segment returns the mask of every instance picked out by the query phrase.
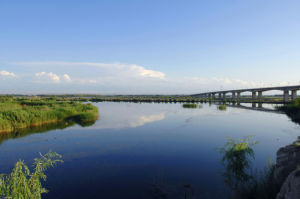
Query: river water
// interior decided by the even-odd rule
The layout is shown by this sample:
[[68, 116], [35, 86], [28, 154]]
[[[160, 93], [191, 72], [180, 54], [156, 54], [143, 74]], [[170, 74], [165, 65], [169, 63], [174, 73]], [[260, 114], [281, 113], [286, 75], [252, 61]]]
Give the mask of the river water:
[[[35, 157], [39, 157], [39, 152], [46, 153], [51, 150], [63, 155], [64, 163], [47, 171], [48, 180], [43, 184], [51, 191], [42, 197], [48, 199], [85, 198], [121, 199], [150, 198], [183, 198], [187, 188], [194, 198], [214, 199], [227, 198], [230, 194], [221, 175], [223, 167], [220, 163], [222, 156], [217, 149], [225, 145], [229, 136], [236, 139], [248, 136], [254, 136], [250, 139], [260, 142], [253, 147], [255, 155], [252, 166], [259, 170], [263, 169], [271, 158], [275, 161], [277, 149], [295, 141], [300, 134], [300, 127], [283, 114], [230, 107], [225, 111], [218, 110], [216, 105], [203, 104], [203, 108], [191, 109], [184, 109], [181, 104], [115, 103], [104, 102], [95, 104], [99, 108], [100, 118], [94, 125], [87, 127], [82, 127], [78, 125], [63, 129], [54, 129], [44, 132], [26, 133], [26, 135], [1, 138], [0, 143], [0, 173], [8, 173], [12, 168], [15, 162], [21, 159], [30, 165]], [[270, 104], [268, 108], [273, 108]]]

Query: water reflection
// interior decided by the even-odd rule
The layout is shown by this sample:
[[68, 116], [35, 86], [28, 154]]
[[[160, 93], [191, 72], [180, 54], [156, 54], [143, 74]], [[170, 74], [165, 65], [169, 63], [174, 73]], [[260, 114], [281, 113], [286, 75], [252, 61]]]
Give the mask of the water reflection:
[[[268, 199], [275, 198], [280, 189], [281, 182], [274, 180], [275, 166], [270, 160], [269, 165], [260, 171], [253, 169], [252, 162], [255, 158], [255, 155], [253, 147], [259, 143], [251, 140], [254, 138], [249, 136], [242, 139], [238, 139], [228, 138], [228, 140], [224, 147], [217, 149], [222, 154], [221, 163], [224, 169], [221, 174], [224, 184], [231, 190], [231, 194], [227, 197], [225, 192], [221, 198], [240, 199]], [[175, 199], [210, 198], [216, 198], [212, 192], [207, 196], [199, 196], [199, 193], [195, 195], [195, 188], [190, 184], [182, 184], [176, 187], [167, 184], [168, 179], [164, 181], [162, 177], [157, 177], [152, 185], [150, 195], [152, 199], [166, 199], [170, 198]]]
[[[52, 131], [48, 133], [31, 135], [21, 139], [7, 141], [0, 145], [0, 167], [2, 172], [9, 171], [14, 163], [21, 158], [28, 162], [37, 156], [37, 152], [45, 153], [51, 149], [63, 155], [65, 162], [61, 167], [49, 171], [49, 177], [46, 186], [50, 190], [49, 194], [45, 195], [45, 199], [76, 198], [142, 198], [146, 199], [158, 197], [176, 199], [190, 198], [201, 199], [222, 199], [229, 195], [228, 190], [223, 181], [219, 171], [223, 168], [220, 163], [222, 156], [215, 148], [223, 146], [226, 142], [226, 136], [238, 137], [250, 135], [255, 135], [260, 144], [253, 146], [256, 159], [249, 158], [254, 168], [262, 169], [270, 156], [274, 157], [278, 148], [292, 142], [299, 134], [299, 128], [291, 122], [283, 115], [228, 107], [226, 112], [218, 111], [215, 105], [203, 104], [203, 109], [183, 109], [181, 104], [146, 104], [112, 103], [98, 103], [101, 119], [93, 126], [86, 128], [82, 128], [77, 125], [63, 130]], [[161, 173], [163, 177], [152, 178]], [[247, 175], [256, 177], [250, 171]], [[254, 179], [247, 182], [255, 183]], [[149, 189], [153, 190], [150, 197]]]
[[229, 140], [225, 146], [225, 147], [220, 149], [220, 152], [224, 155], [222, 159], [222, 163], [226, 169], [226, 171], [222, 174], [225, 178], [225, 182], [229, 185], [229, 187], [233, 189], [237, 189], [240, 185], [246, 182], [248, 182], [251, 177], [252, 176], [248, 174], [248, 170], [250, 169], [251, 163], [251, 158], [255, 159], [254, 158], [254, 152], [252, 148], [252, 146], [256, 144], [254, 143], [248, 143], [250, 138], [246, 138], [242, 140], [237, 141], [232, 138], [229, 138]]
[[34, 126], [22, 129], [19, 129], [16, 131], [8, 133], [0, 133], [0, 145], [3, 141], [11, 139], [16, 139], [28, 136], [29, 135], [37, 133], [42, 133], [47, 132], [52, 130], [56, 130], [60, 129], [60, 130], [73, 126], [77, 124], [81, 126], [82, 127], [88, 127], [94, 125], [96, 121], [80, 122], [80, 123], [70, 120], [68, 121], [66, 121], [54, 123], [45, 124], [41, 126]]
[[137, 127], [145, 125], [147, 123], [151, 123], [157, 121], [159, 121], [165, 119], [165, 113], [159, 113], [161, 114], [148, 115], [150, 116], [145, 115], [141, 116], [134, 121], [130, 122], [130, 127]]
[[232, 198], [237, 199], [266, 199], [275, 198], [279, 191], [281, 182], [274, 180], [275, 166], [270, 160], [268, 167], [267, 165], [263, 170], [259, 172], [252, 167], [252, 162], [255, 158], [253, 147], [258, 143], [250, 141], [251, 137], [248, 137], [241, 140], [235, 140], [230, 138], [224, 147], [219, 150], [223, 156], [221, 162], [224, 168], [224, 172], [222, 174], [224, 182], [232, 191]]
[[155, 104], [158, 108], [153, 108], [153, 104], [142, 104], [124, 103], [118, 104], [120, 103], [108, 103], [105, 102], [97, 104], [101, 115], [101, 120], [91, 127], [91, 129], [117, 129], [134, 128], [144, 126], [144, 125], [163, 120], [166, 118], [166, 109], [159, 109], [159, 107], [162, 107], [161, 104]]
[[264, 103], [264, 105], [261, 103], [252, 103], [251, 106], [244, 104], [237, 103], [235, 104], [227, 104], [228, 107], [243, 109], [248, 110], [258, 111], [274, 113], [280, 114], [284, 114], [284, 113], [275, 109], [273, 105], [270, 105], [270, 104], [266, 106]]
[[228, 138], [228, 142], [226, 144], [223, 148], [219, 149], [220, 153], [223, 154], [221, 162], [225, 169], [225, 170], [222, 174], [224, 181], [228, 187], [232, 190], [234, 194], [234, 198], [239, 198], [240, 192], [253, 178], [251, 174], [251, 162], [255, 157], [254, 152], [252, 147], [258, 143], [256, 142], [250, 142], [250, 136], [241, 140], [235, 140], [232, 138]]

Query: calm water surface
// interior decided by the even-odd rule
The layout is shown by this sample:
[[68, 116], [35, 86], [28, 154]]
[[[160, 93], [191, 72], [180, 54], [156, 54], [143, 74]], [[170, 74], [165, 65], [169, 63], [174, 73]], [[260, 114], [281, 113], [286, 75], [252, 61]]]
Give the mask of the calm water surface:
[[19, 138], [7, 138], [0, 141], [0, 173], [9, 172], [17, 160], [22, 159], [31, 165], [33, 158], [38, 157], [38, 152], [46, 153], [50, 150], [60, 153], [66, 162], [47, 171], [48, 179], [44, 186], [51, 191], [42, 198], [54, 199], [67, 198], [99, 198], [108, 199], [120, 198], [124, 199], [145, 198], [153, 198], [155, 187], [160, 187], [171, 198], [184, 198], [184, 185], [189, 184], [192, 188], [195, 198], [227, 198], [228, 191], [223, 182], [221, 175], [222, 167], [220, 163], [221, 155], [216, 149], [223, 146], [228, 141], [226, 137], [241, 138], [251, 135], [256, 136], [252, 139], [260, 142], [254, 147], [255, 157], [253, 164], [254, 168], [262, 169], [268, 162], [270, 158], [276, 159], [276, 152], [279, 148], [294, 142], [300, 134], [299, 125], [293, 123], [286, 115], [268, 112], [263, 112], [230, 107], [225, 111], [219, 111], [215, 105], [203, 105], [203, 109], [183, 109], [181, 104], [153, 104], [111, 103], [106, 102], [94, 104], [99, 107], [100, 118], [93, 126], [84, 128], [79, 126], [75, 126], [61, 130], [53, 130], [42, 133], [35, 133]]

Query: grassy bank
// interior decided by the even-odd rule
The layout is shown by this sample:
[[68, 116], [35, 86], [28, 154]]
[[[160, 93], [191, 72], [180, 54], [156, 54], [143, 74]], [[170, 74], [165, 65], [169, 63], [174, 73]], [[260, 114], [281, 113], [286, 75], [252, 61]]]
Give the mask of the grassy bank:
[[75, 122], [79, 124], [84, 126], [91, 122], [95, 121], [98, 117], [98, 108], [90, 104], [83, 104], [79, 102], [72, 101], [60, 101], [55, 99], [45, 98], [24, 98], [2, 97], [0, 100], [0, 133], [11, 132], [29, 127], [40, 126], [47, 124], [53, 123], [66, 122]]

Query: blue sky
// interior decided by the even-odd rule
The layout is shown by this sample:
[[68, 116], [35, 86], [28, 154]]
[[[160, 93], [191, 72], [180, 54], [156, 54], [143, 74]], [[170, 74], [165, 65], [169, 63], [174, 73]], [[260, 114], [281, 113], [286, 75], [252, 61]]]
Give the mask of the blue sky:
[[194, 0], [185, 1], [167, 0], [128, 0], [86, 1], [82, 0], [20, 1], [0, 1], [0, 93], [87, 93], [120, 94], [149, 94], [192, 93], [206, 91], [263, 86], [300, 84], [300, 0], [212, 0], [208, 1]]

